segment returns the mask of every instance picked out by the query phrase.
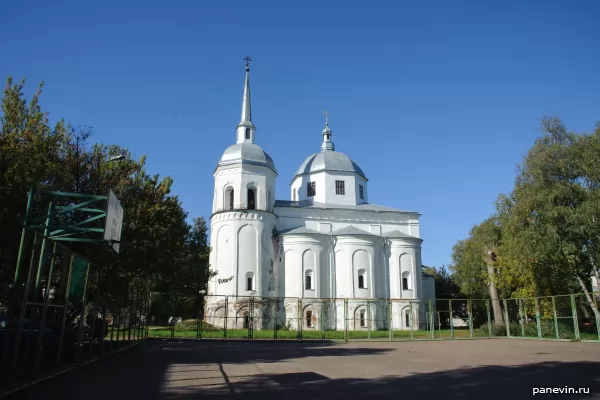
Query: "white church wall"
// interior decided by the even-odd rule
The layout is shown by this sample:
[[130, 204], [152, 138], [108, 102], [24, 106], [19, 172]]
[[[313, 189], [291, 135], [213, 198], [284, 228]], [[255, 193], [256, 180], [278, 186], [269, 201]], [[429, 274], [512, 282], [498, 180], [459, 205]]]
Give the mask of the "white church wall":
[[[372, 272], [373, 268], [373, 253], [363, 248], [354, 251], [352, 259], [353, 275], [353, 280], [352, 284], [354, 292], [352, 297], [357, 298], [370, 298], [375, 283]], [[380, 284], [382, 283], [378, 282], [376, 283]]]
[[[421, 270], [420, 259], [417, 259], [417, 254], [420, 254], [420, 245], [413, 240], [399, 239], [389, 239], [390, 246], [389, 271], [389, 279], [390, 297], [394, 298], [411, 299], [419, 299], [421, 282], [417, 274]], [[404, 285], [404, 279], [406, 279], [406, 288]]]
[[[359, 176], [356, 176], [355, 184], [354, 186], [355, 192], [356, 204], [359, 204], [368, 203], [368, 195], [367, 180]], [[364, 187], [363, 188], [363, 196], [361, 199], [360, 194], [360, 186]]]
[[234, 279], [236, 274], [233, 268], [235, 264], [234, 260], [236, 252], [235, 251], [237, 238], [233, 237], [232, 231], [226, 221], [215, 225], [211, 229], [215, 229], [215, 233], [210, 238], [214, 238], [211, 244], [210, 265], [212, 269], [218, 272], [218, 276], [211, 281], [209, 294], [230, 295], [235, 295], [236, 280]]
[[[326, 193], [325, 188], [326, 182], [324, 174], [313, 174], [311, 175], [305, 175], [295, 178], [290, 185], [291, 190], [290, 199], [294, 200], [294, 191], [295, 189], [296, 201], [299, 201], [309, 199], [316, 202], [325, 202]], [[315, 196], [308, 196], [307, 185], [311, 182], [315, 182]]]
[[322, 230], [321, 226], [325, 223], [330, 223], [333, 231], [352, 225], [360, 229], [370, 232], [372, 226], [379, 226], [382, 233], [390, 232], [396, 230], [411, 236], [418, 237], [418, 216], [410, 213], [399, 213], [377, 212], [362, 210], [353, 210], [331, 209], [324, 210], [315, 208], [276, 207], [274, 212], [278, 215], [277, 224], [277, 230], [285, 230], [297, 227], [302, 226], [318, 231]]
[[259, 255], [259, 237], [258, 230], [260, 229], [253, 224], [245, 224], [239, 228], [237, 232], [238, 240], [238, 250], [237, 248], [238, 264], [237, 281], [238, 283], [237, 294], [244, 296], [253, 296], [261, 292], [260, 279], [263, 271], [258, 268], [260, 264]]
[[[283, 271], [285, 286], [279, 290], [278, 297], [322, 297], [322, 287], [327, 287], [328, 281], [323, 282], [324, 275], [321, 270], [321, 264], [324, 259], [323, 253], [326, 249], [327, 243], [317, 235], [285, 235], [283, 238], [283, 246], [285, 257], [282, 267], [280, 267]], [[306, 289], [306, 277], [309, 273], [311, 277], [311, 289]]]
[[352, 277], [350, 268], [349, 267], [352, 254], [350, 248], [344, 248], [344, 246], [336, 245], [335, 249], [334, 264], [332, 269], [334, 274], [334, 284], [332, 290], [332, 298], [341, 298], [350, 297], [352, 292], [349, 292], [351, 287], [349, 283]]
[[[379, 238], [375, 237], [355, 235], [357, 236], [340, 236], [336, 238], [336, 262], [335, 266], [336, 278], [336, 284], [334, 297], [341, 298], [358, 298], [371, 297], [371, 288], [382, 283], [374, 280], [373, 267], [375, 259], [374, 255], [377, 242]], [[364, 275], [364, 281], [366, 288], [362, 289], [358, 288], [359, 280], [358, 276], [361, 270]]]
[[[265, 283], [262, 274], [269, 269], [271, 261], [273, 258], [272, 249], [265, 245], [265, 237], [271, 238], [276, 216], [263, 211], [235, 211], [214, 214], [211, 219], [211, 245], [213, 249], [210, 256], [212, 270], [218, 274], [209, 281], [210, 295], [248, 296], [264, 294], [261, 290]], [[249, 274], [253, 277], [252, 290], [247, 290], [247, 286]]]
[[[368, 199], [367, 181], [351, 172], [338, 171], [334, 172], [328, 171], [322, 171], [295, 177], [290, 186], [290, 200], [297, 201], [308, 199], [318, 202], [334, 204], [353, 205], [367, 203]], [[312, 197], [307, 197], [307, 182], [316, 182], [316, 196]], [[336, 181], [340, 181], [344, 182], [344, 194], [337, 194], [336, 185]], [[360, 198], [360, 184], [363, 188], [363, 199]]]

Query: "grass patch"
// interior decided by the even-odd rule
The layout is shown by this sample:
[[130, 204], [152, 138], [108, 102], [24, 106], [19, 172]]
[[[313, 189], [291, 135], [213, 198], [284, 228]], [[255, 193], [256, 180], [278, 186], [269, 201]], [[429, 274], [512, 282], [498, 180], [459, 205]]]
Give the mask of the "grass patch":
[[[296, 340], [300, 339], [327, 340], [345, 340], [344, 331], [322, 331], [306, 329], [302, 331], [284, 330], [253, 330], [253, 339], [261, 339]], [[209, 330], [201, 332], [202, 338], [211, 339], [243, 339], [248, 338], [250, 332], [246, 329], [228, 329], [225, 333], [223, 329]], [[371, 331], [349, 331], [348, 336], [350, 340], [363, 339], [389, 339], [391, 333], [387, 330]], [[392, 339], [426, 339], [431, 338], [431, 332], [420, 330], [410, 331], [392, 331]], [[149, 330], [149, 338], [171, 338], [171, 329], [160, 327], [154, 327]], [[197, 331], [193, 329], [186, 330], [182, 329], [174, 329], [174, 338], [197, 338]], [[434, 338], [446, 337], [452, 338], [451, 330], [436, 330]], [[468, 330], [454, 330], [454, 337], [459, 337], [466, 338], [470, 337]]]
[[[253, 339], [297, 340], [301, 339], [324, 340], [345, 340], [345, 332], [332, 330], [322, 331], [307, 329], [296, 331], [283, 328], [276, 331], [270, 329], [253, 331]], [[422, 339], [432, 339], [472, 338], [468, 328], [438, 329], [432, 332], [427, 330], [416, 330], [412, 331], [402, 330], [391, 331], [392, 339], [399, 340]], [[250, 336], [248, 329], [227, 329], [227, 331], [202, 321], [201, 330], [201, 337], [207, 339], [246, 339]], [[197, 320], [186, 320], [174, 326], [174, 338], [198, 338], [197, 331], [198, 325]], [[391, 333], [387, 330], [377, 330], [373, 331], [361, 330], [348, 331], [348, 339], [353, 340], [369, 339], [380, 340], [389, 340]], [[512, 322], [509, 326], [511, 337], [537, 338], [537, 325], [533, 323], [524, 324], [523, 329], [519, 323]], [[171, 327], [165, 326], [149, 327], [148, 338], [171, 338]], [[542, 338], [549, 339], [556, 339], [554, 321], [541, 321], [541, 328]], [[575, 339], [573, 328], [567, 324], [558, 321], [559, 339]], [[481, 338], [490, 337], [490, 327], [486, 324], [473, 329], [473, 338]], [[491, 324], [491, 337], [506, 337], [506, 326]], [[598, 335], [594, 332], [580, 331], [580, 340], [598, 340]]]

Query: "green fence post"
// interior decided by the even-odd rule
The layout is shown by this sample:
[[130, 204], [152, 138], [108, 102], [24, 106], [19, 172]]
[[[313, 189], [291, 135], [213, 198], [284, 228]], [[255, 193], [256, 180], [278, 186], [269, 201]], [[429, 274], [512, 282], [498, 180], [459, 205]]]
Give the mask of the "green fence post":
[[490, 304], [490, 300], [487, 300], [486, 303], [487, 322], [488, 328], [488, 333], [489, 337], [492, 337], [492, 329]]
[[253, 336], [255, 320], [255, 298], [253, 295], [250, 299], [249, 304], [249, 308], [248, 315], [249, 313], [248, 324], [248, 329], [247, 340], [251, 341], [252, 339], [253, 341]]
[[132, 321], [133, 311], [133, 302], [134, 298], [133, 289], [130, 282], [128, 286], [127, 294], [128, 298], [127, 300], [128, 304], [128, 340], [129, 343], [131, 340]]
[[47, 314], [51, 284], [57, 246], [55, 241], [53, 246], [47, 281], [46, 286], [44, 292], [44, 297], [42, 313], [40, 323], [40, 330], [38, 334], [34, 358], [34, 368], [36, 369], [39, 367], [43, 345], [43, 336], [42, 332], [44, 327]]
[[30, 217], [32, 206], [32, 202], [35, 190], [35, 186], [33, 184], [30, 189], [27, 202], [27, 206], [24, 221], [24, 226], [22, 230], [21, 238], [15, 269], [14, 278], [13, 282], [15, 286], [18, 282], [19, 275], [23, 253], [23, 249], [25, 240], [27, 235], [27, 228], [29, 224]]
[[388, 332], [389, 340], [392, 341], [393, 339], [393, 327], [392, 310], [393, 304], [390, 297], [387, 300], [388, 308], [387, 312], [388, 326]]
[[302, 321], [302, 302], [301, 298], [298, 298], [298, 315], [297, 313], [298, 320], [297, 329], [298, 340], [302, 342], [303, 319]]
[[455, 335], [453, 323], [453, 314], [452, 301], [453, 300], [449, 299], [449, 319], [451, 335], [452, 339], [455, 339]]
[[88, 357], [92, 357], [93, 355], [94, 342], [96, 329], [96, 322], [98, 314], [99, 289], [100, 274], [98, 274], [96, 281], [96, 292], [94, 297], [93, 310], [92, 312], [93, 314], [91, 330], [90, 346], [88, 354]]
[[203, 330], [204, 312], [205, 314], [203, 303], [204, 305], [204, 297], [202, 297], [202, 300], [200, 306], [199, 312], [199, 316], [197, 332], [197, 339], [202, 341], [203, 337]]
[[580, 334], [579, 330], [577, 313], [575, 297], [572, 293], [570, 296], [573, 320], [574, 329], [575, 337], [576, 340], [580, 340]]
[[431, 339], [435, 339], [435, 315], [433, 301], [432, 299], [429, 299], [428, 304], [429, 302], [429, 309], [430, 321], [430, 325], [432, 329], [431, 334]]
[[592, 294], [594, 301], [594, 309], [593, 309], [595, 316], [596, 322], [596, 326], [598, 339], [600, 342], [600, 316], [599, 305], [598, 296], [600, 296], [600, 294], [596, 293], [592, 293]]
[[223, 338], [226, 339], [227, 339], [227, 334], [228, 316], [228, 296], [225, 296], [225, 309], [224, 328], [224, 334]]
[[276, 342], [277, 338], [277, 329], [278, 329], [277, 325], [278, 305], [278, 299], [276, 296], [275, 301], [275, 303], [273, 307], [274, 309], [274, 339]]
[[[408, 321], [413, 323], [413, 318], [412, 299], [408, 299], [408, 308], [409, 316]], [[414, 325], [415, 324], [409, 323], [408, 328], [410, 328], [410, 340], [414, 340], [415, 338]], [[400, 312], [400, 318], [404, 321], [404, 325], [406, 325], [406, 319], [402, 314], [404, 313]]]
[[34, 301], [38, 302], [37, 301], [39, 293], [39, 289], [41, 277], [43, 269], [45, 263], [46, 249], [46, 244], [48, 239], [50, 235], [50, 229], [52, 218], [52, 213], [54, 209], [54, 204], [52, 201], [49, 203], [48, 210], [45, 225], [44, 233], [42, 239], [39, 261], [36, 277], [34, 293]]
[[76, 362], [80, 362], [79, 361], [81, 354], [81, 349], [83, 345], [83, 329], [85, 318], [85, 310], [88, 288], [88, 283], [89, 271], [91, 267], [91, 263], [88, 261], [84, 281], [83, 291], [82, 298], [82, 303], [80, 317], [78, 331], [78, 345], [76, 355]]
[[556, 339], [560, 339], [560, 337], [558, 325], [557, 313], [556, 309], [555, 298], [554, 296], [551, 297], [552, 301], [553, 315], [554, 324]]
[[504, 312], [505, 323], [506, 329], [507, 337], [511, 337], [510, 330], [510, 326], [508, 313], [507, 300], [505, 299], [503, 300]]
[[539, 307], [539, 302], [537, 296], [535, 299], [536, 315], [536, 319], [537, 329], [538, 339], [542, 339], [541, 322], [541, 317]]
[[[102, 319], [101, 332], [99, 340], [99, 346], [98, 351], [99, 355], [103, 355], [103, 353], [104, 339], [108, 332], [105, 328], [107, 328], [106, 322], [107, 320], [106, 316], [107, 316], [106, 300], [104, 296], [102, 296], [102, 302], [101, 311]], [[99, 288], [98, 291], [99, 293]]]
[[523, 307], [524, 307], [523, 303], [523, 299], [517, 299], [518, 310], [519, 318], [519, 323], [521, 328], [522, 338], [526, 337], [525, 336], [524, 326]]
[[326, 316], [326, 312], [327, 308], [328, 307], [324, 306], [324, 301], [325, 300], [321, 299], [321, 307], [319, 315], [320, 315], [320, 321], [321, 335], [322, 341], [325, 341], [325, 332]]
[[370, 341], [371, 337], [371, 314], [370, 305], [370, 301], [371, 300], [367, 299], [367, 322], [368, 338]]
[[344, 318], [345, 322], [344, 329], [345, 327], [344, 334], [344, 338], [345, 342], [349, 342], [349, 322], [348, 317], [349, 319], [348, 312], [348, 300], [346, 297], [344, 300]]
[[471, 299], [468, 299], [468, 312], [469, 326], [469, 330], [470, 338], [473, 338], [474, 336], [473, 331], [473, 327], [472, 308], [472, 303]]

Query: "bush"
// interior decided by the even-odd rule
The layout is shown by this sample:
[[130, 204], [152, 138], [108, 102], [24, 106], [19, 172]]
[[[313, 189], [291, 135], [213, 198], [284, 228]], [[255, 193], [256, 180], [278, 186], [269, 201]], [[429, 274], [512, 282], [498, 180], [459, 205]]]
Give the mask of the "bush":
[[[198, 327], [198, 320], [194, 319], [189, 320], [185, 320], [175, 325], [175, 331], [185, 331], [196, 330]], [[222, 329], [216, 327], [202, 320], [202, 331], [218, 331]]]
[[[532, 322], [524, 323], [523, 331], [519, 322], [510, 322], [509, 327], [511, 336], [516, 336], [520, 337], [524, 334], [525, 337], [538, 337], [537, 324], [534, 319]], [[555, 326], [553, 320], [543, 320], [540, 322], [541, 334], [543, 338], [556, 338]], [[574, 338], [574, 330], [572, 325], [566, 322], [558, 321], [558, 326], [559, 338], [565, 339]], [[501, 337], [506, 336], [506, 327], [502, 325], [498, 325], [493, 323], [491, 327], [492, 329], [492, 336], [497, 336]], [[488, 324], [483, 324], [478, 329], [479, 336], [489, 336]]]

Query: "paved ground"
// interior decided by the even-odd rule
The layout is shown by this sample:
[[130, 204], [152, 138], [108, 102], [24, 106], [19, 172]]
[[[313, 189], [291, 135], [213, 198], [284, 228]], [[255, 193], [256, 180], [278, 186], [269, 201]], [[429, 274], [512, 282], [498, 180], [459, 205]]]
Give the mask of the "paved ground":
[[335, 398], [418, 399], [498, 399], [508, 400], [532, 397], [534, 388], [589, 388], [591, 393], [576, 396], [563, 394], [537, 395], [533, 398], [600, 398], [600, 343], [585, 343], [500, 339], [423, 342], [387, 342], [329, 343], [150, 341], [117, 355], [109, 357], [14, 395], [11, 399], [151, 400], [156, 399], [167, 400], [217, 398], [222, 399], [331, 399]]

